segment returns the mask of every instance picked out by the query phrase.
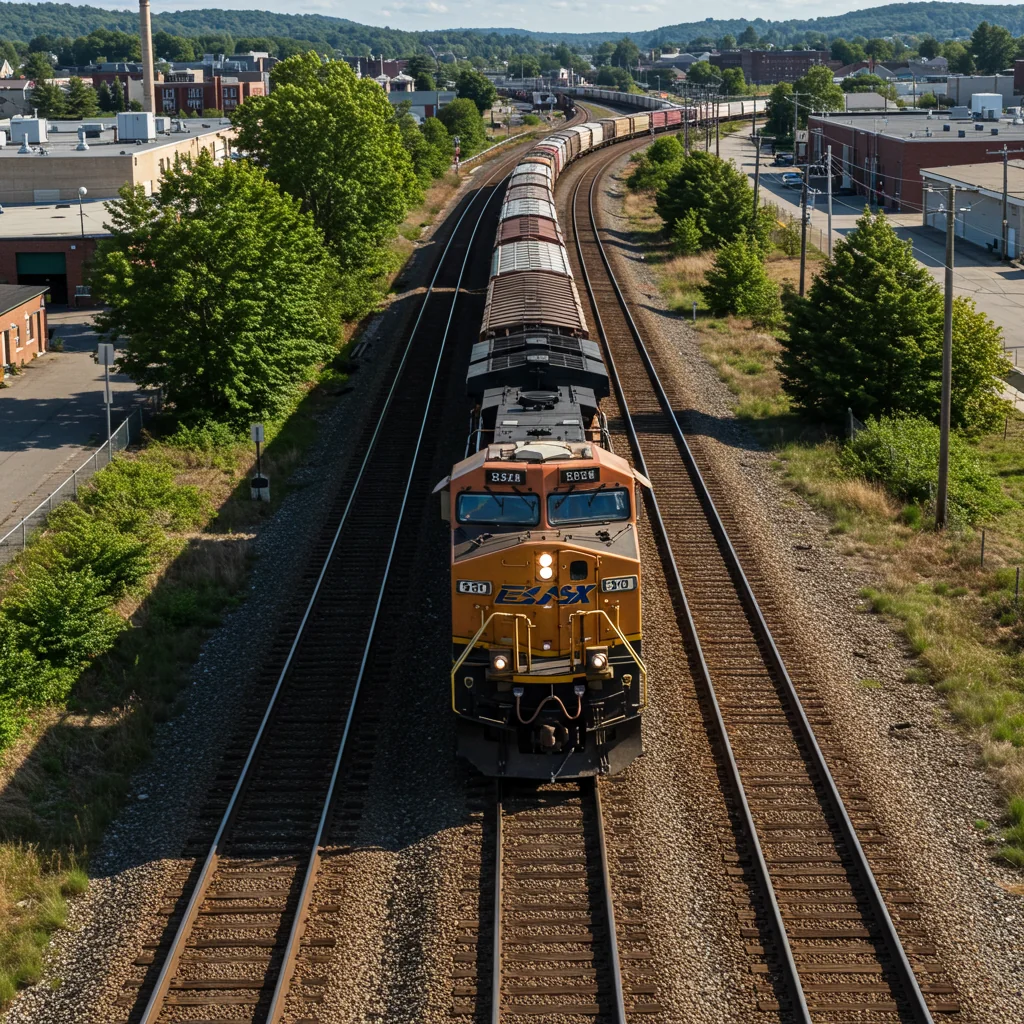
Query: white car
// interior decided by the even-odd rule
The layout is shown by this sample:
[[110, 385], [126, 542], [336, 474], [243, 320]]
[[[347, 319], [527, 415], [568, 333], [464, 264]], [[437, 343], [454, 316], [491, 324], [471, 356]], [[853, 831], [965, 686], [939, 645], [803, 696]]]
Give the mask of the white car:
[[803, 174], [796, 172], [786, 172], [781, 175], [781, 182], [784, 187], [794, 188], [803, 186]]

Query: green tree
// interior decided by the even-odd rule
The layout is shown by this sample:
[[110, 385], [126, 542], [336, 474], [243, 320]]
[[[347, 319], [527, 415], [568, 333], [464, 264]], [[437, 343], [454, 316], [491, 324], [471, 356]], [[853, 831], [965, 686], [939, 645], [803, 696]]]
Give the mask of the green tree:
[[700, 290], [705, 302], [712, 313], [717, 316], [732, 314], [751, 317], [756, 326], [769, 326], [781, 320], [781, 307], [777, 285], [767, 277], [759, 245], [745, 235], [740, 235], [717, 250], [712, 267], [706, 272], [705, 283]]
[[758, 35], [757, 31], [753, 25], [747, 25], [739, 37], [738, 42], [741, 47], [755, 47], [758, 42]]
[[720, 77], [719, 70], [711, 65], [708, 61], [696, 61], [690, 67], [687, 72], [687, 81], [697, 84], [707, 84]]
[[916, 263], [909, 243], [900, 240], [886, 218], [865, 212], [848, 238], [835, 243], [833, 256], [811, 286], [807, 298], [792, 301], [788, 339], [780, 364], [784, 388], [801, 411], [837, 425], [848, 407], [861, 419], [897, 411], [932, 416], [938, 408], [943, 306], [941, 292], [928, 271]]
[[690, 209], [672, 225], [671, 232], [672, 245], [674, 250], [681, 255], [695, 255], [701, 251], [703, 239], [706, 233], [706, 227], [698, 211]]
[[718, 40], [718, 48], [721, 50], [730, 50], [735, 49], [737, 44], [736, 39], [733, 35], [727, 33]]
[[982, 21], [973, 32], [968, 48], [973, 56], [978, 70], [984, 74], [994, 74], [1012, 65], [1017, 51], [1017, 44], [1009, 30], [1001, 26], [991, 25], [986, 21]]
[[392, 269], [394, 258], [387, 244], [419, 191], [419, 184], [386, 95], [373, 79], [357, 79], [349, 64], [341, 61], [322, 62], [317, 54], [311, 52], [284, 59], [273, 70], [273, 88], [269, 95], [252, 97], [232, 113], [239, 148], [266, 169], [269, 178], [303, 203], [338, 259], [342, 275], [345, 317], [361, 315], [376, 301], [383, 275]]
[[863, 47], [849, 42], [841, 37], [832, 40], [830, 45], [831, 59], [841, 61], [843, 66], [864, 60], [866, 56]]
[[769, 96], [767, 114], [766, 133], [776, 139], [776, 145], [785, 145], [787, 140], [792, 144], [793, 134], [794, 113], [793, 88], [790, 83], [780, 82], [773, 87]]
[[845, 108], [845, 99], [841, 88], [834, 84], [832, 70], [823, 64], [809, 68], [807, 73], [794, 83], [793, 90], [800, 96], [799, 119], [801, 128], [806, 128], [809, 111], [822, 112], [841, 110]]
[[416, 90], [421, 91], [433, 91], [437, 88], [435, 80], [431, 74], [423, 72], [419, 74], [415, 79], [414, 85]]
[[124, 89], [119, 78], [114, 78], [110, 88], [111, 104], [110, 110], [115, 113], [125, 111], [126, 107]]
[[959, 74], [972, 74], [975, 70], [975, 61], [973, 55], [964, 44], [954, 40], [943, 44], [943, 55], [947, 58], [949, 72]]
[[463, 70], [456, 79], [456, 89], [460, 98], [467, 98], [473, 101], [481, 115], [493, 106], [497, 99], [497, 91], [492, 82], [475, 70]]
[[113, 108], [112, 105], [112, 98], [109, 86], [106, 82], [101, 82], [96, 90], [97, 102], [100, 111], [105, 112], [111, 112]]
[[722, 70], [721, 75], [722, 80], [721, 93], [726, 96], [737, 96], [744, 95], [749, 91], [741, 68], [735, 67]]
[[395, 115], [402, 137], [403, 144], [409, 153], [420, 184], [425, 188], [435, 179], [440, 177], [450, 168], [452, 157], [452, 143], [447, 131], [437, 118], [426, 118], [421, 128], [409, 111], [410, 105], [408, 100], [397, 107]]
[[618, 67], [627, 69], [636, 67], [639, 59], [639, 50], [635, 43], [627, 37], [622, 37], [615, 46], [611, 58], [611, 63]]
[[933, 93], [927, 92], [918, 97], [917, 104], [918, 108], [936, 108], [938, 105], [938, 97]]
[[438, 114], [438, 118], [451, 137], [459, 136], [460, 154], [463, 159], [486, 147], [487, 139], [483, 121], [475, 103], [470, 99], [459, 98], [442, 108]]
[[704, 232], [700, 249], [718, 247], [749, 231], [753, 208], [753, 193], [747, 177], [732, 165], [705, 151], [696, 151], [683, 160], [678, 170], [657, 193], [656, 200], [657, 211], [666, 225], [673, 225], [691, 210], [696, 210], [701, 216]]
[[406, 65], [405, 72], [415, 79], [425, 75], [435, 78], [437, 69], [437, 62], [433, 57], [426, 55], [418, 54], [410, 57]]
[[895, 55], [893, 45], [886, 40], [879, 38], [873, 38], [868, 40], [864, 48], [867, 55], [878, 61], [883, 62], [892, 59]]
[[30, 52], [22, 68], [22, 72], [25, 78], [37, 82], [44, 82], [53, 78], [54, 68], [48, 53], [38, 52]]
[[38, 111], [39, 116], [51, 119], [61, 119], [68, 116], [66, 98], [62, 88], [52, 81], [43, 81], [38, 83], [33, 90], [30, 98], [32, 106]]
[[428, 169], [433, 178], [440, 178], [451, 168], [453, 148], [451, 138], [445, 125], [436, 116], [425, 119], [420, 129], [428, 147], [427, 151], [422, 158], [424, 167]]
[[1002, 422], [1007, 410], [1007, 404], [1001, 397], [1000, 378], [1005, 378], [1012, 368], [1004, 353], [1002, 331], [984, 312], [978, 310], [974, 300], [963, 296], [954, 298], [952, 322], [952, 370], [951, 415], [952, 425], [956, 428], [972, 432], [992, 430]]
[[601, 68], [598, 72], [596, 80], [597, 84], [619, 89], [621, 91], [628, 91], [633, 82], [631, 75], [625, 68], [610, 65]]
[[876, 75], [870, 74], [854, 74], [843, 79], [840, 86], [844, 93], [876, 92], [886, 98], [895, 102], [897, 98], [897, 93], [895, 84]]
[[920, 57], [929, 60], [934, 58], [940, 55], [942, 51], [942, 46], [933, 36], [926, 36], [918, 42], [918, 53]]
[[78, 120], [95, 117], [99, 109], [97, 94], [95, 89], [86, 85], [80, 77], [74, 76], [70, 78], [66, 100], [67, 117]]
[[224, 421], [237, 426], [281, 413], [336, 345], [340, 323], [337, 268], [311, 215], [248, 160], [216, 166], [205, 151], [195, 162], [185, 161], [166, 171], [152, 200], [141, 187], [122, 186], [119, 199], [109, 204], [111, 238], [100, 245], [90, 274], [94, 292], [107, 307], [96, 319], [101, 336], [124, 346], [119, 366], [143, 387], [160, 386], [182, 422]]
[[664, 187], [668, 180], [678, 172], [685, 157], [684, 145], [676, 135], [667, 135], [660, 137], [642, 152], [631, 158], [635, 166], [628, 180], [629, 187], [635, 191], [653, 191]]

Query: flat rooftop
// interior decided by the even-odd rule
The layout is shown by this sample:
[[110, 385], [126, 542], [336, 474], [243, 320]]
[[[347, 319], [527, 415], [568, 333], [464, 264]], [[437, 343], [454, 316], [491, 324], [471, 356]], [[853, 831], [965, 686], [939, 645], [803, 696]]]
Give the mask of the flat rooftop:
[[[180, 121], [181, 128], [157, 134], [156, 139], [149, 142], [115, 141], [116, 120], [96, 118], [84, 121], [68, 121], [52, 122], [48, 125], [47, 142], [40, 145], [50, 156], [71, 157], [78, 159], [94, 159], [99, 157], [126, 155], [158, 149], [164, 146], [179, 144], [184, 140], [234, 131], [229, 120], [220, 118], [185, 118]], [[34, 154], [19, 154], [20, 144], [9, 142], [0, 152], [0, 159], [39, 159], [39, 146], [31, 143]], [[104, 125], [100, 137], [86, 139], [89, 150], [77, 151], [79, 128], [85, 125]], [[0, 121], [0, 130], [6, 130], [10, 139], [10, 121]], [[175, 117], [174, 124], [179, 124]]]
[[[1002, 141], [1017, 142], [1024, 141], [1024, 124], [1015, 124], [1008, 117], [997, 121], [975, 121], [971, 119], [951, 119], [945, 114], [935, 114], [930, 119], [927, 113], [880, 112], [869, 113], [837, 112], [830, 114], [812, 114], [810, 119], [819, 125], [828, 124], [848, 126], [856, 130], [915, 142], [942, 141], [946, 142], [986, 139], [999, 140], [996, 144], [1001, 145]], [[960, 139], [958, 133], [961, 129], [966, 132], [965, 139]], [[998, 136], [992, 136], [992, 129], [998, 129]], [[926, 133], [931, 132], [930, 139]]]
[[[988, 163], [971, 163], [922, 169], [919, 173], [938, 176], [944, 180], [979, 188], [989, 192], [1001, 198], [1003, 183], [1003, 162], [998, 160]], [[1021, 204], [1024, 200], [1024, 160], [1007, 160], [1007, 171], [1008, 199], [1011, 203]]]
[[0, 238], [11, 238], [80, 237], [84, 231], [85, 236], [104, 236], [110, 234], [103, 225], [110, 219], [105, 200], [83, 201], [80, 215], [78, 202], [36, 205], [5, 205], [0, 216]]

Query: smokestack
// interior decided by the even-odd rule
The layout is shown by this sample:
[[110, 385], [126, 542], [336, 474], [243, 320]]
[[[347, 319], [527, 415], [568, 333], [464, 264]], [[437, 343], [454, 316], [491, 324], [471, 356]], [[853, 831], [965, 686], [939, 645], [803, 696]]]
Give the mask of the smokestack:
[[154, 69], [150, 6], [150, 0], [139, 0], [141, 55], [143, 67], [143, 111], [155, 113], [154, 96]]

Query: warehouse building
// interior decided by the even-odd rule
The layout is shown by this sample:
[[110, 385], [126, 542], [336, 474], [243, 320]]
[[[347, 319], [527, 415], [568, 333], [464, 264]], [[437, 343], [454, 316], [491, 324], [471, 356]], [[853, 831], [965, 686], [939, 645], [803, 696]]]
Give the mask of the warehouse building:
[[772, 84], [780, 82], [794, 82], [806, 74], [813, 66], [829, 64], [830, 52], [826, 50], [775, 50], [735, 49], [710, 54], [708, 60], [712, 65], [721, 69], [737, 67], [742, 69], [745, 81], [754, 84]]
[[47, 336], [47, 325], [45, 299], [46, 287], [0, 284], [0, 380], [9, 367], [24, 365], [46, 350]]
[[[955, 225], [955, 237], [986, 248], [996, 254], [1002, 251], [1003, 167], [1001, 159], [995, 163], [978, 163], [923, 169], [921, 174], [925, 187], [931, 190], [924, 193], [923, 224], [946, 232], [947, 187], [951, 184], [965, 191], [956, 202], [957, 215]], [[1010, 259], [1020, 256], [1024, 229], [1024, 160], [1007, 161], [1007, 252]]]
[[[77, 202], [80, 188], [85, 188], [90, 199], [113, 198], [124, 183], [143, 186], [147, 194], [151, 194], [162, 173], [178, 158], [196, 157], [205, 150], [219, 163], [228, 157], [235, 131], [227, 120], [176, 119], [137, 114], [120, 117], [151, 118], [152, 127], [140, 133], [148, 137], [139, 139], [119, 137], [116, 120], [98, 119], [87, 122], [61, 122], [48, 124], [44, 121], [37, 141], [23, 146], [8, 145], [0, 149], [0, 205], [31, 203], [50, 204], [65, 201]], [[19, 122], [14, 121], [8, 129], [19, 135]], [[85, 129], [85, 149], [79, 139], [79, 129]]]
[[823, 161], [826, 147], [830, 146], [839, 186], [869, 197], [873, 204], [894, 210], [923, 210], [922, 169], [942, 166], [1002, 162], [1001, 148], [1005, 143], [1011, 150], [1024, 146], [1024, 124], [1015, 124], [1010, 120], [976, 122], [972, 118], [953, 119], [946, 115], [920, 112], [895, 112], [888, 114], [843, 112], [835, 114], [816, 114], [809, 118], [813, 163]]

